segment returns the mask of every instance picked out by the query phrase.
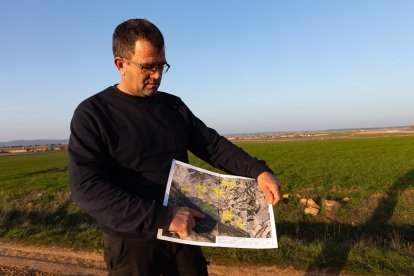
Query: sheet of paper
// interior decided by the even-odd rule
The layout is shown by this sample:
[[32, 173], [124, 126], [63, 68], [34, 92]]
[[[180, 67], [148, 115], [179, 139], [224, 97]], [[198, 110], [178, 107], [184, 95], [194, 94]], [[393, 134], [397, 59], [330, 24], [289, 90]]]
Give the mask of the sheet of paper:
[[183, 238], [177, 234], [159, 229], [157, 235], [158, 239], [188, 244], [203, 246], [243, 248], [278, 248], [274, 215], [272, 205], [267, 204], [263, 193], [258, 190], [257, 183], [254, 179], [237, 176], [220, 174], [196, 167], [173, 159], [164, 200], [164, 206], [181, 207], [185, 206], [200, 211], [207, 216], [203, 219], [197, 219], [197, 224], [190, 236]]

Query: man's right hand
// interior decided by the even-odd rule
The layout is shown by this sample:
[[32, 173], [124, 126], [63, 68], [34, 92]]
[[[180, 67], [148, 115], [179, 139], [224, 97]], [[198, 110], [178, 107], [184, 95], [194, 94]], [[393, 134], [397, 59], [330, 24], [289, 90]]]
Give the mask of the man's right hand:
[[205, 218], [204, 214], [196, 210], [185, 207], [174, 207], [172, 213], [172, 218], [168, 230], [171, 232], [175, 232], [181, 237], [185, 237], [189, 236], [192, 230], [196, 225], [196, 218]]

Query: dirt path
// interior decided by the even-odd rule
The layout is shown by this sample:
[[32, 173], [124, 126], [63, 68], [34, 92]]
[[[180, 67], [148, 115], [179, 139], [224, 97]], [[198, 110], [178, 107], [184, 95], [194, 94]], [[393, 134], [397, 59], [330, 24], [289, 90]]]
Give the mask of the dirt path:
[[[28, 276], [34, 275], [38, 276], [71, 275], [95, 275], [93, 276], [107, 275], [105, 265], [102, 258], [102, 252], [98, 251], [84, 251], [64, 249], [54, 247], [36, 246], [5, 242], [0, 241], [0, 275], [13, 275]], [[234, 276], [261, 275], [303, 275], [304, 271], [299, 271], [292, 269], [282, 269], [274, 267], [252, 266], [237, 267], [221, 266], [209, 264], [209, 272], [211, 276], [229, 275]]]

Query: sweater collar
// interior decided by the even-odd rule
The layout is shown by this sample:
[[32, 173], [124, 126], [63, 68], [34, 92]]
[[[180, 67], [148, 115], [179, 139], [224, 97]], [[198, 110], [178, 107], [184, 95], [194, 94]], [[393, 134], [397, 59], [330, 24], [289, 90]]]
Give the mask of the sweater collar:
[[156, 92], [154, 96], [149, 97], [145, 97], [133, 96], [126, 93], [120, 90], [117, 86], [117, 84], [116, 84], [111, 87], [110, 92], [112, 94], [119, 99], [133, 103], [149, 103], [155, 101], [158, 97], [160, 92], [158, 91]]

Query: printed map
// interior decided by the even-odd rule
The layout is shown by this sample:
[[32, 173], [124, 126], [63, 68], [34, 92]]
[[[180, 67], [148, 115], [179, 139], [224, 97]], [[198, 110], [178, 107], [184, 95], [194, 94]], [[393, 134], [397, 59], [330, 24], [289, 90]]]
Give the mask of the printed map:
[[268, 205], [262, 192], [258, 190], [256, 180], [243, 177], [219, 174], [199, 168], [174, 160], [172, 166], [165, 196], [164, 205], [173, 207], [184, 206], [197, 210], [205, 214], [206, 218], [197, 220], [197, 224], [192, 233], [189, 237], [181, 238], [177, 234], [159, 230], [158, 238], [171, 241], [198, 245], [249, 248], [277, 248], [277, 242], [273, 211], [272, 206]]

